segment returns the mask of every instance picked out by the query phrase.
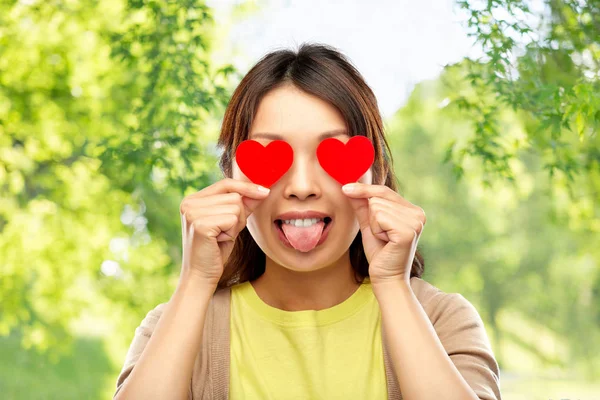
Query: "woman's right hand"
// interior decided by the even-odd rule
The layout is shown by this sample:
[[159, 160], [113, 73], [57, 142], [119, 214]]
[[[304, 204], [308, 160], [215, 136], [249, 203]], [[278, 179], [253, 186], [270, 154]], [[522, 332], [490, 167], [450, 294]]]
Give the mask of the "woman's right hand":
[[203, 282], [216, 287], [223, 273], [224, 266], [231, 253], [236, 238], [240, 231], [246, 226], [247, 218], [262, 201], [268, 196], [268, 192], [258, 191], [259, 185], [252, 183], [229, 178], [225, 178], [197, 192], [187, 196], [181, 201], [180, 210], [182, 226], [183, 256], [180, 280], [190, 277], [198, 278]]

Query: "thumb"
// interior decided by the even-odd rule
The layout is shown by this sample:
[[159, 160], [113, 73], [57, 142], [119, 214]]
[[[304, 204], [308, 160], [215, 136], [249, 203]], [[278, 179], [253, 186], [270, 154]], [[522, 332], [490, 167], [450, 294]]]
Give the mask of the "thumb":
[[359, 226], [361, 231], [366, 228], [370, 226], [369, 215], [369, 202], [367, 198], [349, 198], [349, 199], [354, 210], [356, 216], [358, 220]]
[[244, 205], [246, 217], [250, 215], [260, 204], [264, 199], [257, 199], [249, 197], [243, 196], [242, 197], [242, 201]]

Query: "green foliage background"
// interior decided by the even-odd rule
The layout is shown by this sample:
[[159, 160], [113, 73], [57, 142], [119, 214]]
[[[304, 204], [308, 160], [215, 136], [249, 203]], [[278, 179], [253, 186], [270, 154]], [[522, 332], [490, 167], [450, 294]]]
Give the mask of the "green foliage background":
[[[6, 399], [103, 398], [110, 396], [134, 331], [146, 312], [171, 296], [179, 275], [181, 239], [178, 209], [182, 197], [221, 178], [214, 146], [225, 104], [243, 72], [212, 57], [221, 39], [211, 9], [198, 0], [0, 1], [0, 389]], [[494, 0], [485, 2], [456, 1], [468, 18], [464, 24], [484, 51], [482, 57], [447, 66], [439, 78], [418, 84], [405, 106], [385, 122], [404, 196], [427, 211], [428, 223], [420, 242], [426, 258], [426, 279], [447, 292], [460, 292], [475, 304], [484, 319], [502, 370], [502, 391], [506, 399], [589, 398], [600, 391], [600, 346], [599, 197], [600, 53], [600, 1], [547, 0], [545, 15], [533, 15], [525, 1]], [[254, 3], [242, 3], [234, 9], [233, 19], [255, 12]]]

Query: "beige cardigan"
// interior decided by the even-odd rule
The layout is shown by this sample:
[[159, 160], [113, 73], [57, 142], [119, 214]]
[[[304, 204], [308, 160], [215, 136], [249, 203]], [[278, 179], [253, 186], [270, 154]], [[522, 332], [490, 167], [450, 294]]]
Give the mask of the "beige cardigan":
[[[458, 370], [481, 400], [501, 400], [499, 376], [499, 367], [496, 361], [482, 321], [475, 307], [459, 293], [445, 293], [421, 278], [413, 277], [410, 282], [413, 291], [429, 318], [443, 346]], [[194, 365], [188, 396], [188, 400], [226, 400], [229, 395], [229, 346], [230, 322], [229, 315], [231, 296], [231, 288], [222, 288], [215, 292], [208, 308], [203, 334], [202, 346]], [[117, 379], [115, 396], [134, 367], [150, 337], [166, 303], [162, 303], [148, 313], [136, 330], [122, 369]], [[382, 342], [389, 400], [403, 400], [387, 348], [385, 335], [382, 328]]]

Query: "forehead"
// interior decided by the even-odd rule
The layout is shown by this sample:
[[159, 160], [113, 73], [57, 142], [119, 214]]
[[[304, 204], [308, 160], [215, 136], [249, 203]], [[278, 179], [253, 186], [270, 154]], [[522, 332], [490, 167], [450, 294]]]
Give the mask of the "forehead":
[[252, 139], [274, 140], [279, 139], [288, 141], [305, 140], [321, 140], [327, 137], [338, 136], [346, 134], [346, 123], [337, 108], [325, 101], [313, 95], [306, 93], [291, 85], [287, 85], [272, 90], [263, 97], [259, 105], [247, 138]]

